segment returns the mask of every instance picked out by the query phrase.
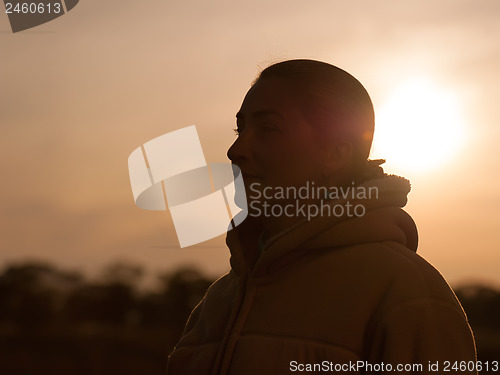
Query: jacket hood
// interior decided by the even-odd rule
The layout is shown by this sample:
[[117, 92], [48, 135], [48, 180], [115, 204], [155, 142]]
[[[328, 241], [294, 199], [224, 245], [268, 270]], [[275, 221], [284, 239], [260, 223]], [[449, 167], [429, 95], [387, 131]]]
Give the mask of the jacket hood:
[[390, 241], [398, 242], [414, 252], [417, 248], [418, 238], [416, 226], [411, 217], [402, 209], [407, 204], [407, 195], [411, 189], [409, 181], [403, 177], [392, 175], [385, 176], [367, 181], [353, 188], [369, 190], [377, 193], [358, 198], [352, 195], [348, 198], [335, 199], [328, 202], [328, 206], [352, 204], [350, 206], [363, 205], [363, 215], [335, 216], [327, 211], [310, 219], [304, 219], [269, 239], [261, 246], [262, 253], [259, 257], [260, 250], [251, 245], [262, 232], [263, 228], [258, 218], [249, 216], [236, 228], [228, 232], [226, 242], [231, 252], [231, 265], [234, 272], [239, 273], [251, 272], [256, 276], [271, 272], [282, 264], [305, 252], [316, 251], [375, 242]]

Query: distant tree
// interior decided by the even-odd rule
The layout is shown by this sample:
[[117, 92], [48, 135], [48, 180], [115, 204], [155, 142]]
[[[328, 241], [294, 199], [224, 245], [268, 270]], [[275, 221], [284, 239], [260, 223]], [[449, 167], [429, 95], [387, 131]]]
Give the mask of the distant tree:
[[144, 269], [140, 266], [123, 260], [119, 260], [111, 263], [104, 267], [103, 271], [101, 273], [100, 280], [105, 284], [112, 284], [129, 285], [132, 287], [136, 287], [139, 283], [144, 275]]
[[181, 334], [189, 314], [196, 305], [203, 297], [208, 287], [212, 284], [213, 280], [200, 272], [197, 268], [190, 266], [186, 266], [172, 272], [159, 274], [158, 279], [160, 286], [159, 291], [147, 294], [141, 299], [141, 311], [144, 325], [149, 326], [159, 325], [169, 327], [173, 334], [178, 336]]
[[41, 262], [27, 262], [29, 263], [7, 266], [0, 277], [0, 321], [14, 325], [19, 328], [29, 330], [37, 328], [52, 322], [60, 311], [66, 294], [74, 287], [80, 283], [82, 279], [81, 275], [75, 272], [67, 272], [59, 270], [52, 266]]
[[67, 317], [70, 322], [77, 323], [92, 322], [113, 325], [121, 325], [125, 324], [128, 311], [134, 308], [135, 299], [131, 287], [127, 285], [119, 284], [87, 284], [75, 290], [67, 299], [65, 308]]
[[130, 263], [131, 262], [117, 261], [106, 265], [97, 281], [87, 283], [74, 291], [67, 300], [65, 308], [66, 314], [70, 322], [77, 323], [87, 323], [91, 322], [100, 324], [115, 325], [123, 325], [133, 323], [139, 323], [130, 318], [136, 317], [138, 313], [136, 303], [138, 298], [136, 288], [144, 273], [143, 267]]
[[491, 287], [483, 285], [468, 285], [457, 288], [455, 292], [463, 307], [467, 315], [471, 325], [478, 327], [484, 326], [487, 327], [500, 329], [500, 292]]

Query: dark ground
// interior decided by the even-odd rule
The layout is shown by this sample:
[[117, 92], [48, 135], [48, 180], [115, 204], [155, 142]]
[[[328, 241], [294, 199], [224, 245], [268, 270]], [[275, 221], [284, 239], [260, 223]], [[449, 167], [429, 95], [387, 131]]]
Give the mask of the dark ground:
[[[184, 268], [169, 274], [158, 274], [158, 287], [154, 290], [138, 292], [134, 287], [143, 275], [142, 269], [133, 265], [116, 263], [104, 270], [102, 279], [90, 281], [78, 273], [59, 270], [49, 265], [37, 263], [7, 266], [0, 276], [0, 374], [11, 375], [63, 375], [107, 375], [111, 374], [130, 375], [164, 375], [167, 356], [180, 336], [187, 317], [212, 281], [194, 268]], [[455, 290], [468, 316], [475, 335], [479, 361], [500, 361], [500, 291], [482, 285], [469, 285]]]

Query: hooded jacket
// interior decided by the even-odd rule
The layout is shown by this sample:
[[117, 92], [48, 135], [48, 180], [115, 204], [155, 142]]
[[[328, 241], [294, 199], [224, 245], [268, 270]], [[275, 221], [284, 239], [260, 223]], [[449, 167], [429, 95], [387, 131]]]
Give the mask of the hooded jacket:
[[192, 312], [182, 337], [168, 358], [167, 375], [275, 375], [297, 373], [374, 373], [406, 370], [405, 373], [440, 373], [455, 366], [455, 373], [476, 373], [473, 368], [476, 358], [474, 339], [464, 311], [448, 284], [434, 267], [417, 254], [417, 229], [411, 217], [401, 209], [406, 203], [410, 185], [405, 178], [386, 175], [359, 186], [377, 187], [377, 197], [334, 200], [330, 204], [362, 204], [366, 209], [365, 215], [352, 217], [324, 215], [300, 222], [268, 240], [261, 250], [249, 246], [248, 238], [258, 235], [260, 230], [255, 218], [248, 216], [241, 225], [228, 233], [226, 241], [231, 253], [231, 271], [211, 285], [203, 299]]

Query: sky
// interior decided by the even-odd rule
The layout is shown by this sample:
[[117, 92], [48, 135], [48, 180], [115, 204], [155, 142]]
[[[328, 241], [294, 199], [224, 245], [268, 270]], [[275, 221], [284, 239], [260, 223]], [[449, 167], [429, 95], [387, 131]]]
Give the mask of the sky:
[[[196, 124], [207, 162], [227, 162], [226, 151], [234, 140], [235, 115], [250, 84], [261, 69], [274, 62], [294, 58], [307, 58], [325, 61], [347, 70], [363, 83], [373, 99], [376, 114], [391, 110], [390, 100], [416, 78], [428, 81], [435, 91], [450, 93], [452, 111], [460, 117], [462, 137], [447, 160], [436, 158], [435, 165], [419, 170], [397, 163], [397, 152], [385, 165], [386, 172], [403, 175], [411, 180], [412, 188], [406, 208], [419, 227], [419, 254], [433, 264], [451, 284], [486, 282], [500, 285], [499, 217], [500, 163], [498, 144], [500, 137], [500, 4], [499, 0], [345, 1], [180, 1], [82, 0], [71, 12], [46, 24], [13, 34], [3, 9], [0, 18], [0, 172], [0, 267], [27, 260], [44, 260], [65, 268], [82, 269], [91, 274], [115, 260], [135, 262], [154, 272], [193, 263], [215, 277], [229, 270], [229, 253], [223, 236], [189, 248], [179, 248], [169, 211], [144, 211], [135, 206], [130, 186], [127, 161], [129, 154], [146, 141], [186, 126]], [[417, 147], [413, 155], [429, 151], [426, 139], [442, 139], [435, 135], [439, 126], [424, 119], [427, 136], [419, 143], [403, 131], [397, 137], [376, 140], [380, 144], [402, 143]], [[371, 157], [386, 157], [382, 146]], [[450, 136], [458, 133], [458, 127], [446, 130]]]

